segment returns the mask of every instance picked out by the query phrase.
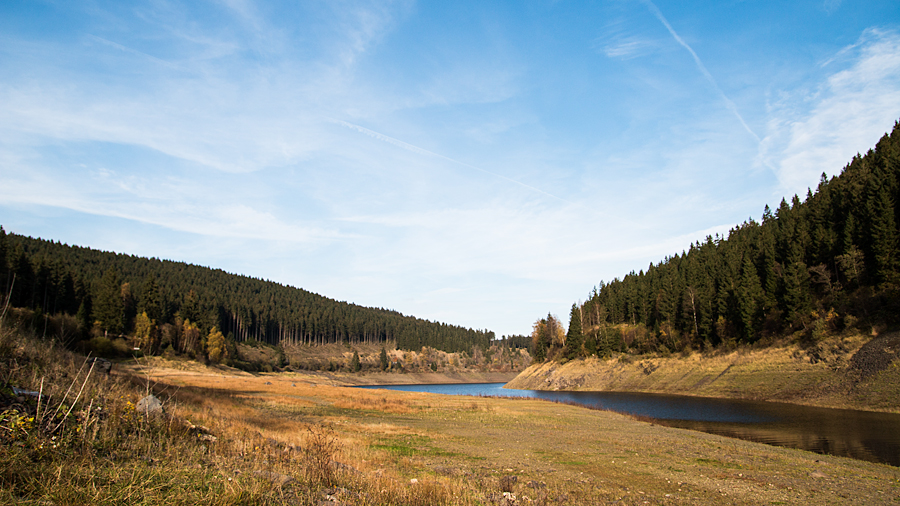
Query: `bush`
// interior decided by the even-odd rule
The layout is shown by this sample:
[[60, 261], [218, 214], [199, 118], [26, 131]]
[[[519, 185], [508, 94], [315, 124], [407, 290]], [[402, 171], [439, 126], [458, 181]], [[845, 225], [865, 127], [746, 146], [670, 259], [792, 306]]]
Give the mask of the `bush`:
[[111, 340], [105, 336], [95, 336], [87, 342], [87, 351], [91, 352], [92, 355], [102, 357], [111, 357], [114, 355], [115, 349]]

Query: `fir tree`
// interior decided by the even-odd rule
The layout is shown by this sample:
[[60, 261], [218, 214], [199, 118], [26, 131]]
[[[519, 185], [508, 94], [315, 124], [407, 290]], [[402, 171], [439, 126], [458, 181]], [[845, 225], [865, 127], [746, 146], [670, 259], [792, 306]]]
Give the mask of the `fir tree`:
[[743, 338], [748, 342], [754, 341], [760, 317], [763, 300], [763, 290], [755, 267], [751, 261], [749, 255], [745, 254], [743, 264], [740, 283], [737, 296], [741, 319], [743, 326]]
[[898, 235], [895, 218], [894, 205], [885, 184], [883, 184], [870, 203], [872, 219], [871, 233], [873, 254], [875, 262], [875, 276], [878, 283], [885, 284], [896, 284], [898, 280]]
[[379, 355], [380, 365], [382, 371], [386, 371], [390, 365], [385, 348], [382, 347]]
[[122, 331], [124, 324], [124, 306], [122, 298], [122, 292], [117, 273], [115, 269], [110, 267], [101, 279], [93, 309], [93, 316], [100, 324], [100, 328], [110, 333], [117, 334]]
[[582, 347], [584, 340], [584, 336], [582, 328], [581, 315], [581, 310], [577, 305], [573, 303], [570, 313], [570, 321], [565, 343], [566, 351], [566, 357], [570, 360], [581, 356], [583, 352]]

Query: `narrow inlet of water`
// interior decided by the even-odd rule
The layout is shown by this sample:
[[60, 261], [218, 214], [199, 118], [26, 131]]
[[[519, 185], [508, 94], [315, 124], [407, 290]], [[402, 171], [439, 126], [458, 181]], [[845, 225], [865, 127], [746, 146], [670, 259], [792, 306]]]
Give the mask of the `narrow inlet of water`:
[[887, 413], [813, 407], [782, 403], [696, 397], [675, 395], [620, 392], [570, 392], [503, 389], [504, 383], [482, 383], [476, 384], [392, 385], [363, 387], [453, 395], [526, 397], [575, 404], [655, 419], [666, 425], [700, 431], [773, 445], [900, 466], [900, 415]]

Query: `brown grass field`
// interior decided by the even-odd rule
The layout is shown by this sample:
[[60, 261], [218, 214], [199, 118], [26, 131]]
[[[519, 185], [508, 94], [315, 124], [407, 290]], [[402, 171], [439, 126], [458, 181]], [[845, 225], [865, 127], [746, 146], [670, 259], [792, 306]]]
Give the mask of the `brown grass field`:
[[[88, 376], [81, 357], [6, 335], [0, 337], [5, 382], [52, 394], [39, 410], [15, 403], [4, 408], [0, 425], [0, 504], [310, 504], [315, 505], [558, 504], [900, 504], [900, 468], [782, 448], [656, 425], [618, 414], [528, 399], [477, 398], [350, 388], [340, 375], [294, 373], [256, 375], [184, 362], [150, 361], [116, 365], [110, 377]], [[149, 390], [165, 402], [166, 416], [146, 418], [135, 411], [135, 402]]]
[[[214, 371], [178, 371], [157, 367], [146, 369], [135, 367], [134, 373], [148, 376], [155, 387], [169, 393], [187, 417], [215, 427], [220, 434], [258, 433], [273, 448], [307, 446], [310, 428], [328, 427], [340, 445], [334, 459], [353, 469], [354, 476], [378, 481], [393, 498], [421, 492], [432, 500], [452, 504], [594, 504], [621, 501], [628, 504], [885, 504], [900, 503], [900, 468], [770, 446], [655, 425], [617, 414], [527, 399], [477, 398], [350, 388], [308, 374], [252, 376]], [[356, 504], [352, 497], [342, 500]]]

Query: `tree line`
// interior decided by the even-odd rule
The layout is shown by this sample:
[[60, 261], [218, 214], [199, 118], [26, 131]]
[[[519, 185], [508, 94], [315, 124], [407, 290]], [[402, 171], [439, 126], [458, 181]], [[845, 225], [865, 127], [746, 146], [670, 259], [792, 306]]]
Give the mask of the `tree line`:
[[900, 121], [864, 155], [857, 155], [832, 179], [823, 174], [815, 191], [810, 189], [802, 201], [796, 194], [790, 201], [784, 200], [773, 210], [766, 206], [759, 222], [751, 219], [732, 229], [726, 238], [716, 235], [694, 243], [686, 250], [638, 272], [597, 285], [582, 304], [572, 304], [569, 328], [564, 337], [558, 334], [559, 321], [551, 315], [536, 322], [532, 338], [533, 357], [570, 358], [627, 350], [635, 353], [680, 351], [740, 343], [756, 343], [799, 332], [800, 337], [814, 341], [850, 327], [864, 328], [897, 326], [900, 315], [900, 206]]
[[12, 307], [24, 308], [46, 315], [70, 315], [76, 319], [83, 338], [99, 335], [133, 334], [150, 354], [166, 349], [214, 358], [228, 354], [229, 344], [250, 340], [273, 344], [380, 343], [394, 340], [400, 349], [417, 350], [425, 346], [449, 352], [469, 350], [476, 346], [486, 349], [494, 338], [493, 331], [473, 329], [415, 318], [393, 310], [364, 307], [332, 299], [301, 289], [273, 282], [186, 263], [107, 252], [9, 233], [0, 228], [0, 300]]

